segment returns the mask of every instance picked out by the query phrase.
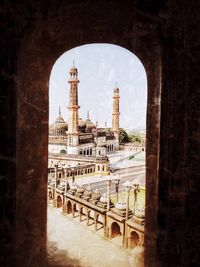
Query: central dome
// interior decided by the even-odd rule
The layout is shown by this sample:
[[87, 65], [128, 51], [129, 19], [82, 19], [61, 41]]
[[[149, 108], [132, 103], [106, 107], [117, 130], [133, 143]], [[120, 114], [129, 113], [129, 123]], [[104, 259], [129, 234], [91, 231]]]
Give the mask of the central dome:
[[65, 136], [66, 134], [67, 129], [68, 131], [68, 125], [65, 121], [61, 115], [60, 108], [59, 109], [59, 115], [56, 119], [54, 123], [50, 125], [49, 130], [49, 135], [53, 135], [54, 136], [60, 135]]

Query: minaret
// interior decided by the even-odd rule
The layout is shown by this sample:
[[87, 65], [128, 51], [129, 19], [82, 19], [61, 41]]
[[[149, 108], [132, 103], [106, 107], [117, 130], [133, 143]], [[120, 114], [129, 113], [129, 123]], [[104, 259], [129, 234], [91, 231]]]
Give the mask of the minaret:
[[68, 130], [68, 142], [67, 153], [69, 154], [73, 154], [77, 155], [78, 153], [78, 110], [80, 107], [78, 104], [78, 82], [79, 84], [78, 75], [78, 71], [76, 67], [74, 66], [69, 70], [70, 78], [68, 82], [70, 84], [69, 101], [69, 105], [68, 107], [69, 111]]
[[119, 114], [120, 116], [119, 107], [119, 97], [120, 99], [119, 92], [119, 88], [116, 87], [113, 92], [114, 93], [113, 96], [113, 105], [112, 122], [112, 131], [114, 132], [116, 139], [116, 144], [115, 148], [118, 149], [119, 147]]
[[120, 113], [119, 110], [119, 97], [120, 99], [119, 92], [119, 88], [115, 88], [113, 92], [114, 92], [113, 99], [113, 105], [112, 122], [112, 128], [113, 132], [119, 133], [119, 117]]

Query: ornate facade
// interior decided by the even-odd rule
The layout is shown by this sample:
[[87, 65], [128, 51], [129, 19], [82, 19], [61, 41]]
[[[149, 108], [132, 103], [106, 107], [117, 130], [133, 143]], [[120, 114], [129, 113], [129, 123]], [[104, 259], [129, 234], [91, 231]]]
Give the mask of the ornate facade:
[[69, 103], [68, 107], [69, 113], [68, 124], [61, 115], [60, 107], [59, 110], [59, 116], [55, 121], [49, 128], [49, 153], [60, 153], [72, 155], [95, 156], [105, 156], [107, 152], [112, 151], [118, 150], [119, 146], [119, 97], [119, 88], [115, 88], [113, 98], [112, 129], [100, 128], [91, 121], [88, 112], [86, 121], [80, 118], [78, 112], [80, 107], [78, 101], [78, 72], [77, 68], [73, 66], [69, 71], [70, 77], [68, 82], [70, 86], [69, 95]]

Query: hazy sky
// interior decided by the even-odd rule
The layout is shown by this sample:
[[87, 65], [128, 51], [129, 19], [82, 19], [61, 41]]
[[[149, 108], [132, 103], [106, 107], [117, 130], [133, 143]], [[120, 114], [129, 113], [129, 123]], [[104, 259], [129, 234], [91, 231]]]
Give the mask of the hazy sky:
[[99, 126], [105, 126], [105, 121], [110, 128], [112, 121], [113, 90], [116, 86], [116, 81], [120, 91], [120, 126], [127, 129], [140, 128], [145, 128], [146, 122], [147, 85], [146, 72], [140, 60], [132, 53], [126, 49], [115, 45], [105, 44], [92, 44], [81, 46], [70, 50], [63, 54], [55, 63], [51, 71], [49, 89], [50, 106], [49, 113], [49, 120], [51, 124], [57, 118], [59, 106], [61, 107], [61, 112], [63, 117], [67, 122], [68, 118], [69, 88], [68, 79], [69, 81], [69, 70], [73, 65], [73, 59], [78, 70], [78, 75], [80, 82], [78, 88], [79, 103], [80, 107], [79, 112], [79, 117], [86, 120], [87, 111], [89, 111], [91, 119], [95, 124], [97, 120]]

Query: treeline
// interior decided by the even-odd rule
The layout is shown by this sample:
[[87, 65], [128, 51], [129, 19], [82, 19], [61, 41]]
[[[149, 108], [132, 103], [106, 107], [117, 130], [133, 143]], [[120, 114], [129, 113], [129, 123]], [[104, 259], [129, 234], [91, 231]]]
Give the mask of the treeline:
[[119, 136], [119, 140], [120, 144], [128, 143], [129, 142], [136, 143], [140, 144], [142, 141], [142, 137], [140, 133], [135, 133], [137, 132], [131, 133], [128, 134], [123, 128], [120, 128]]

